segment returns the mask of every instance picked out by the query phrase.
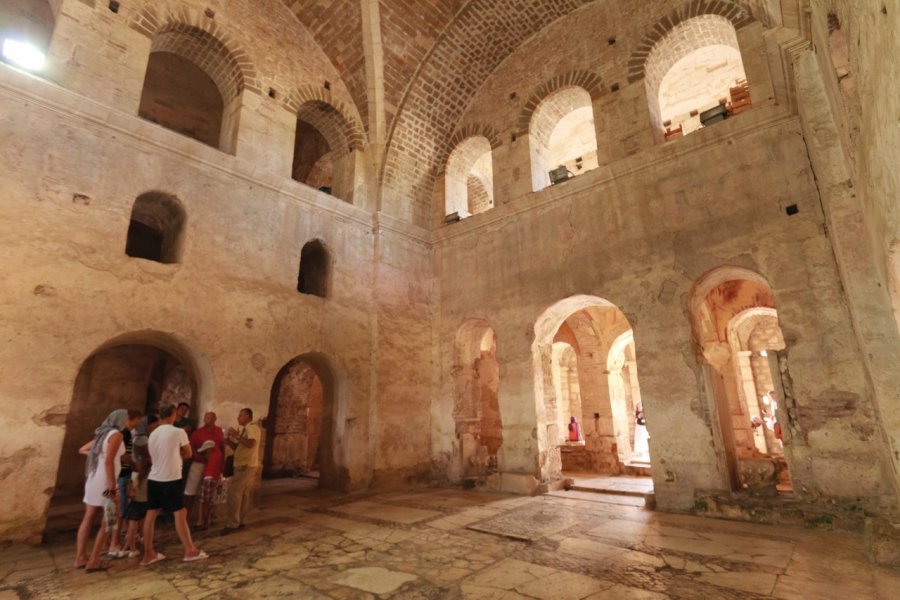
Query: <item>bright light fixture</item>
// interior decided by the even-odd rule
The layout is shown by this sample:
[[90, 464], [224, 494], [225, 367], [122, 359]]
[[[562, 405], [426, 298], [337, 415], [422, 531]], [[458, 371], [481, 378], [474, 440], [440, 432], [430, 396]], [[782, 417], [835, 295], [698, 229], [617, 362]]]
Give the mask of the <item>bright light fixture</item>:
[[24, 69], [32, 71], [37, 71], [43, 68], [45, 60], [45, 54], [32, 45], [28, 43], [6, 38], [3, 42], [2, 51], [3, 57], [12, 63]]

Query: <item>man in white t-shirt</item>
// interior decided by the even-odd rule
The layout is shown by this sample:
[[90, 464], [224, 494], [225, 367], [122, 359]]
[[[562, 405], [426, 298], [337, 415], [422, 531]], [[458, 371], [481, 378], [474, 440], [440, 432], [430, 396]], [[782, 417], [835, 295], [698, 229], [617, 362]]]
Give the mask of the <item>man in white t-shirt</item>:
[[148, 477], [148, 509], [144, 524], [145, 551], [141, 564], [147, 566], [164, 559], [164, 555], [153, 550], [153, 542], [155, 522], [160, 510], [171, 512], [174, 516], [176, 531], [185, 551], [183, 561], [188, 562], [205, 559], [209, 556], [194, 545], [187, 520], [187, 514], [182, 501], [181, 479], [182, 475], [182, 461], [191, 457], [191, 448], [186, 432], [173, 426], [176, 416], [175, 406], [165, 405], [160, 408], [160, 425], [149, 435], [148, 446], [151, 462], [151, 467]]

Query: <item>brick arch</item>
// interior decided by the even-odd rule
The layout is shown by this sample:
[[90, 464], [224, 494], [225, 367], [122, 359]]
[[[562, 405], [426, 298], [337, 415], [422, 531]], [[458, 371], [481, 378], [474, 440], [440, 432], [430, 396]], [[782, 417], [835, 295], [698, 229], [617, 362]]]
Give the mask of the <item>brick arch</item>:
[[447, 162], [453, 151], [464, 141], [473, 137], [482, 137], [488, 140], [491, 150], [498, 148], [502, 143], [500, 136], [491, 126], [480, 123], [470, 123], [458, 129], [448, 140], [440, 152], [438, 166], [439, 174], [445, 171]]
[[360, 120], [354, 116], [354, 111], [343, 102], [335, 100], [328, 89], [312, 85], [303, 85], [292, 90], [282, 103], [285, 108], [318, 129], [329, 143], [332, 151], [342, 154], [347, 151], [362, 150], [368, 145], [365, 131]]
[[692, 18], [707, 15], [721, 16], [730, 21], [737, 31], [757, 21], [752, 14], [745, 8], [729, 0], [692, 0], [683, 4], [656, 22], [643, 37], [633, 52], [627, 64], [628, 68], [627, 81], [631, 83], [642, 80], [645, 76], [646, 62], [654, 46], [678, 25]]
[[587, 91], [593, 102], [604, 92], [601, 76], [595, 73], [581, 70], [576, 70], [557, 76], [542, 84], [538, 87], [526, 103], [521, 112], [517, 122], [517, 132], [521, 134], [528, 133], [534, 113], [543, 101], [557, 91], [570, 87], [579, 87]]
[[129, 27], [152, 40], [151, 52], [162, 51], [177, 54], [195, 63], [213, 79], [221, 92], [225, 103], [234, 99], [245, 89], [260, 95], [262, 90], [257, 69], [247, 53], [222, 26], [198, 10], [180, 7], [176, 13], [170, 6], [159, 10], [150, 4], [133, 16]]

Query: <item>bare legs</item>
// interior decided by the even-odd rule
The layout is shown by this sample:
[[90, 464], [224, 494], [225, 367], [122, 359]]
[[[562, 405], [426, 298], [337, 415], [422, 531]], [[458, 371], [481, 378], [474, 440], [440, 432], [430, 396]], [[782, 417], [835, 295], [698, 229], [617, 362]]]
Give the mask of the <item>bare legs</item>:
[[176, 531], [185, 551], [184, 556], [186, 558], [197, 556], [201, 551], [194, 545], [191, 534], [188, 522], [188, 512], [185, 508], [174, 513]]
[[[175, 524], [176, 532], [184, 548], [184, 553], [185, 559], [199, 555], [200, 550], [194, 545], [187, 520], [187, 511], [183, 508], [173, 513]], [[148, 510], [144, 522], [144, 556], [142, 560], [142, 564], [149, 564], [157, 558], [157, 554], [153, 547], [153, 538], [155, 530], [155, 523], [159, 510]]]
[[137, 547], [136, 539], [137, 537], [137, 532], [141, 522], [134, 520], [128, 520], [128, 525], [125, 544], [124, 548], [131, 552], [137, 552]]
[[143, 535], [144, 537], [144, 555], [142, 560], [142, 564], [148, 564], [157, 558], [153, 547], [153, 543], [155, 528], [155, 523], [160, 509], [153, 509], [147, 511], [144, 521]]
[[96, 537], [90, 557], [86, 565], [86, 569], [96, 569], [101, 567], [101, 554], [105, 546], [107, 534], [105, 528], [105, 524], [102, 523]]
[[87, 564], [88, 560], [86, 553], [88, 538], [89, 540], [92, 524], [96, 515], [101, 509], [95, 506], [85, 505], [85, 512], [77, 534], [75, 567], [79, 568]]

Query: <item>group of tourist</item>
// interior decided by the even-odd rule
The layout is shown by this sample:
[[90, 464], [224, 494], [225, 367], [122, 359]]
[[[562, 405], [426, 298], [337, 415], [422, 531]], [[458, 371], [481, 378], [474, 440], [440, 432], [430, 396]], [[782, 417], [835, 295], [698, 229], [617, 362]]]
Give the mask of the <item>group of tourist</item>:
[[[191, 535], [190, 519], [193, 513], [195, 528], [209, 528], [214, 503], [226, 500], [225, 534], [243, 527], [250, 507], [251, 494], [257, 478], [261, 432], [249, 408], [241, 409], [238, 418], [239, 428], [229, 428], [226, 433], [216, 425], [217, 417], [214, 412], [205, 412], [202, 425], [195, 430], [189, 418], [190, 406], [184, 402], [177, 406], [166, 404], [143, 415], [138, 411], [119, 409], [111, 412], [95, 431], [94, 438], [78, 450], [86, 456], [85, 512], [77, 534], [75, 567], [91, 572], [107, 570], [102, 558], [141, 558], [141, 565], [148, 566], [167, 558], [154, 548], [155, 523], [161, 512], [171, 516], [184, 551], [183, 561], [190, 562], [208, 558], [208, 554], [196, 546]], [[96, 516], [101, 514], [101, 524], [89, 556], [86, 550]], [[138, 531], [143, 533], [143, 554], [138, 551]], [[226, 461], [226, 446], [233, 451]]]

